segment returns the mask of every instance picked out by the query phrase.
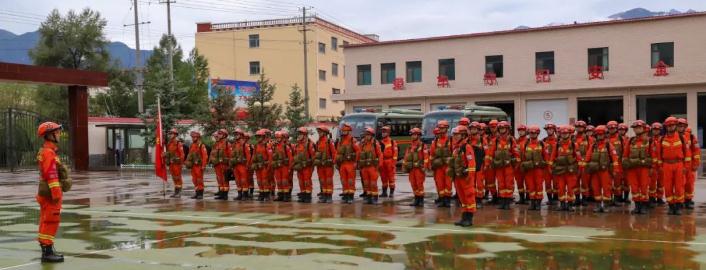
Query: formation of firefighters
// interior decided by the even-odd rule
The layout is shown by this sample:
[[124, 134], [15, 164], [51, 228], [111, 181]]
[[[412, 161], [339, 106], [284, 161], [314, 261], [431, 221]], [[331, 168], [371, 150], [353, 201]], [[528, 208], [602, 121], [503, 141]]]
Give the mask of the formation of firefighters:
[[[424, 207], [424, 185], [426, 171], [432, 172], [438, 196], [435, 202], [437, 207], [450, 208], [453, 200], [463, 212], [456, 225], [465, 227], [472, 226], [474, 213], [486, 203], [496, 204], [499, 209], [510, 210], [512, 204], [529, 205], [528, 210], [540, 210], [546, 194], [548, 207], [560, 211], [574, 211], [575, 207], [587, 207], [589, 202], [595, 204], [594, 212], [603, 213], [613, 206], [634, 203], [632, 214], [643, 214], [666, 200], [669, 215], [680, 215], [683, 208], [692, 209], [696, 171], [701, 162], [699, 146], [685, 119], [669, 117], [662, 123], [648, 124], [641, 120], [631, 123], [634, 135], [627, 136], [629, 126], [612, 121], [595, 127], [578, 120], [573, 125], [559, 126], [549, 123], [544, 126], [547, 136], [540, 140], [540, 126], [518, 125], [518, 137], [513, 137], [509, 122], [492, 120], [487, 124], [461, 119], [448, 138], [449, 122], [440, 120], [434, 132], [435, 138], [429, 146], [420, 141], [422, 133], [418, 127], [410, 129], [411, 141], [402, 158], [402, 169], [407, 172], [414, 195], [411, 207]], [[365, 204], [377, 204], [380, 197], [394, 197], [399, 145], [390, 137], [391, 127], [382, 126], [380, 140], [375, 139], [376, 129], [366, 127], [359, 142], [352, 135], [352, 127], [345, 123], [341, 125], [340, 138], [334, 142], [326, 125], [317, 127], [319, 138], [315, 143], [308, 138], [309, 132], [305, 127], [297, 128], [295, 140], [291, 144], [288, 132], [262, 129], [255, 133], [255, 145], [250, 145], [250, 133], [236, 129], [231, 143], [227, 129], [222, 129], [213, 134], [215, 142], [209, 154], [199, 132], [191, 132], [192, 143], [186, 155], [176, 129], [170, 131], [165, 160], [174, 181], [175, 190], [172, 197], [180, 197], [182, 189], [182, 167], [190, 168], [195, 192], [193, 199], [202, 199], [204, 192], [204, 170], [209, 163], [215, 168], [218, 186], [215, 199], [228, 200], [230, 191], [229, 174], [235, 179], [236, 200], [253, 200], [256, 185], [258, 189], [257, 201], [291, 201], [295, 172], [299, 183], [298, 202], [312, 203], [312, 176], [316, 171], [319, 181], [318, 203], [333, 203], [334, 169], [338, 170], [342, 187], [341, 200], [347, 204], [353, 203], [356, 190], [356, 171], [360, 171]], [[61, 125], [46, 121], [39, 126], [37, 135], [45, 140], [37, 156], [41, 179], [36, 199], [40, 206], [39, 237], [43, 262], [63, 262], [63, 256], [54, 252], [53, 241], [59, 225], [62, 194], [70, 189], [71, 182], [66, 169], [57, 157], [57, 144]], [[382, 181], [381, 193], [378, 178]], [[515, 201], [516, 191], [520, 199]]]

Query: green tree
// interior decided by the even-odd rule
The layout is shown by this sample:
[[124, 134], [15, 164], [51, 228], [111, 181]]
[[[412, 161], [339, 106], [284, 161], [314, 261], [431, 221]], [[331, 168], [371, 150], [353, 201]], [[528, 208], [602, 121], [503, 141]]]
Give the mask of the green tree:
[[0, 109], [13, 108], [24, 110], [36, 111], [36, 106], [35, 105], [34, 98], [37, 87], [38, 86], [30, 84], [10, 83], [0, 83]]
[[273, 130], [277, 127], [278, 122], [281, 118], [282, 112], [283, 110], [281, 104], [272, 103], [273, 96], [276, 89], [276, 85], [270, 83], [268, 78], [266, 78], [264, 74], [261, 74], [258, 81], [259, 91], [257, 91], [247, 100], [248, 114], [247, 122], [248, 126], [248, 129], [252, 131], [262, 128]]
[[210, 113], [205, 115], [199, 119], [199, 122], [203, 127], [205, 134], [211, 134], [219, 129], [224, 128], [230, 132], [234, 131], [237, 125], [236, 115], [234, 111], [235, 103], [235, 98], [230, 90], [221, 86], [215, 86], [213, 90], [215, 93], [215, 97], [210, 102]]
[[285, 112], [284, 117], [289, 120], [289, 128], [293, 130], [299, 127], [301, 127], [310, 122], [311, 122], [311, 118], [306, 115], [306, 106], [307, 98], [304, 97], [300, 88], [295, 84], [292, 88], [289, 95], [289, 100], [286, 104], [286, 108]]
[[209, 76], [208, 61], [204, 56], [199, 54], [197, 49], [194, 48], [189, 54], [189, 56], [184, 65], [181, 65], [182, 69], [180, 72], [186, 74], [179, 74], [178, 80], [184, 83], [184, 85], [187, 89], [187, 105], [182, 109], [186, 115], [193, 115], [192, 118], [196, 118], [200, 115], [207, 115], [209, 102], [208, 97], [208, 82]]

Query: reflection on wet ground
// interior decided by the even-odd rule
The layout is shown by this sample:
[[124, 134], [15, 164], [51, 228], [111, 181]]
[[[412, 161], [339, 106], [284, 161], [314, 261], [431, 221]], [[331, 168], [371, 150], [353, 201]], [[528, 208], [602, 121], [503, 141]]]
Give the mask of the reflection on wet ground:
[[[459, 215], [455, 208], [440, 210], [433, 207], [430, 198], [424, 210], [407, 207], [411, 193], [403, 175], [398, 176], [398, 191], [395, 198], [376, 206], [330, 204], [269, 203], [179, 199], [165, 199], [162, 193], [162, 183], [150, 177], [109, 172], [92, 172], [75, 175], [74, 191], [67, 193], [56, 248], [67, 256], [66, 263], [48, 266], [38, 264], [39, 251], [35, 240], [39, 210], [33, 200], [36, 189], [33, 173], [0, 174], [0, 255], [0, 269], [190, 269], [432, 269], [699, 269], [706, 265], [705, 205], [699, 203], [697, 209], [680, 217], [667, 216], [662, 207], [645, 216], [630, 216], [627, 208], [615, 208], [609, 214], [596, 215], [587, 208], [571, 214], [550, 211], [528, 212], [524, 206], [506, 212], [488, 207], [477, 212], [474, 228], [464, 229], [452, 225]], [[699, 181], [697, 198], [703, 198], [705, 186]], [[427, 187], [431, 192], [434, 183], [428, 178]]]

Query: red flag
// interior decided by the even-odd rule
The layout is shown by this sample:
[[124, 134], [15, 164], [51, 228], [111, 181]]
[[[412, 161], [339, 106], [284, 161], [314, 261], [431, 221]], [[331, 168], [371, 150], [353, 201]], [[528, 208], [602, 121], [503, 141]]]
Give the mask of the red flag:
[[167, 181], [167, 170], [163, 160], [164, 145], [162, 140], [163, 136], [162, 129], [161, 112], [160, 103], [159, 105], [159, 98], [157, 106], [158, 111], [156, 131], [155, 159], [155, 174], [165, 182]]

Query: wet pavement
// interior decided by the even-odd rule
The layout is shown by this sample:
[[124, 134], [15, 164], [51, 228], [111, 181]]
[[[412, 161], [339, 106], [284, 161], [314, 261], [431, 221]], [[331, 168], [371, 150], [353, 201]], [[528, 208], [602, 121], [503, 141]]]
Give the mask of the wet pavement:
[[[0, 269], [309, 269], [658, 269], [706, 269], [706, 196], [706, 181], [697, 181], [697, 209], [678, 217], [667, 216], [665, 207], [660, 207], [643, 216], [631, 216], [627, 207], [611, 209], [609, 214], [593, 214], [590, 207], [574, 213], [548, 211], [545, 206], [541, 212], [528, 212], [525, 206], [514, 206], [510, 212], [487, 207], [477, 212], [472, 229], [453, 226], [460, 214], [456, 209], [436, 209], [433, 205], [433, 180], [426, 179], [427, 203], [423, 210], [407, 207], [413, 197], [405, 175], [398, 175], [398, 188], [394, 199], [383, 199], [378, 206], [363, 205], [359, 198], [354, 205], [328, 204], [275, 203], [214, 201], [209, 192], [203, 202], [189, 199], [190, 178], [185, 178], [187, 193], [179, 200], [162, 196], [162, 182], [144, 173], [94, 172], [75, 174], [73, 190], [65, 195], [62, 223], [54, 246], [67, 257], [65, 264], [41, 265], [36, 237], [38, 208], [34, 200], [36, 181], [35, 171], [15, 174], [0, 173]], [[207, 192], [213, 191], [215, 184], [212, 177], [207, 177]]]

